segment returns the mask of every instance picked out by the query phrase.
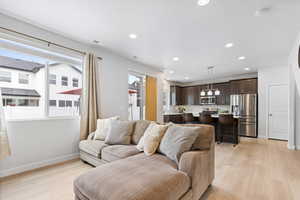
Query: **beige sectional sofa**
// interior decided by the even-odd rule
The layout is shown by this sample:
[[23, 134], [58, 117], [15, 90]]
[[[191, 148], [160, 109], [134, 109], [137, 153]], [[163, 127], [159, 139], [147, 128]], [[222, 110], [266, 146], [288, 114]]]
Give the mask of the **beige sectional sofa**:
[[209, 125], [184, 125], [187, 126], [196, 126], [201, 127], [197, 138], [191, 150], [182, 154], [178, 164], [177, 164], [164, 155], [157, 153], [151, 156], [147, 156], [142, 152], [138, 151], [135, 146], [143, 134], [150, 122], [148, 121], [136, 121], [134, 127], [132, 138], [132, 144], [128, 145], [106, 145], [103, 141], [93, 140], [93, 134], [89, 135], [88, 139], [80, 142], [80, 156], [82, 160], [91, 164], [97, 167], [78, 177], [74, 182], [74, 191], [76, 200], [172, 200], [181, 199], [198, 200], [212, 182], [214, 178], [214, 128]]

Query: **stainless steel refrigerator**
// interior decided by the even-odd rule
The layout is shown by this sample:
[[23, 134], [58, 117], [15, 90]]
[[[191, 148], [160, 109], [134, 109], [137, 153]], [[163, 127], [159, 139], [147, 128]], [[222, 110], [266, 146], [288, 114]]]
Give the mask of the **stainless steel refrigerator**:
[[239, 117], [239, 123], [238, 128], [239, 134], [240, 136], [257, 137], [257, 95], [255, 94], [243, 94], [241, 95], [231, 95], [230, 98], [231, 111], [234, 115]]

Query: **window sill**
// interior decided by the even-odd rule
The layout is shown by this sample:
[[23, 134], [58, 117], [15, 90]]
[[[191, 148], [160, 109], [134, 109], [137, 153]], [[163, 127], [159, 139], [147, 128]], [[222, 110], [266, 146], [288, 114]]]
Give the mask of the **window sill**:
[[40, 118], [24, 119], [8, 119], [5, 121], [10, 122], [20, 122], [35, 121], [44, 121], [59, 120], [79, 120], [80, 118], [80, 116], [63, 116], [59, 117], [46, 117]]

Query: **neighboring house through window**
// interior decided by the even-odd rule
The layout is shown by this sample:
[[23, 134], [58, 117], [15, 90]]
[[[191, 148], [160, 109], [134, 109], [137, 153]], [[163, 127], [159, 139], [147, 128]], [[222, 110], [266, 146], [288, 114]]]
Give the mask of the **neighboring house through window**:
[[0, 82], [11, 82], [11, 72], [4, 71], [0, 71]]
[[66, 105], [65, 106], [66, 102], [67, 101], [62, 100], [59, 100], [59, 107], [65, 107]]
[[22, 84], [29, 84], [29, 74], [23, 73], [19, 73], [19, 83]]
[[49, 83], [55, 85], [56, 85], [56, 75], [54, 74], [50, 74], [49, 79]]
[[66, 103], [66, 107], [72, 107], [72, 101], [67, 100]]
[[54, 100], [49, 100], [49, 106], [57, 107], [56, 106], [57, 103], [56, 102], [58, 101]]
[[78, 82], [80, 81], [76, 78], [73, 78], [72, 82], [73, 80], [73, 87], [78, 87]]
[[68, 77], [64, 76], [63, 75], [61, 79], [62, 83], [61, 82], [62, 86], [68, 86]]

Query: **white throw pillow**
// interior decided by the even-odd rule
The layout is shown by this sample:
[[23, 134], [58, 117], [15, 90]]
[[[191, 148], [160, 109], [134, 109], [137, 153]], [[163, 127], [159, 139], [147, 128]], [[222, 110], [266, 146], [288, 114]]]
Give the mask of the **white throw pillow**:
[[168, 127], [168, 125], [159, 125], [153, 122], [152, 122], [146, 130], [144, 134], [140, 140], [136, 147], [138, 150], [143, 151], [147, 155], [151, 155], [155, 153], [157, 149], [164, 134]]
[[104, 141], [110, 128], [111, 122], [111, 120], [119, 120], [120, 117], [118, 116], [113, 117], [104, 119], [98, 119], [97, 122], [97, 128], [95, 132], [94, 140], [102, 140]]

